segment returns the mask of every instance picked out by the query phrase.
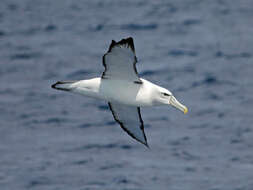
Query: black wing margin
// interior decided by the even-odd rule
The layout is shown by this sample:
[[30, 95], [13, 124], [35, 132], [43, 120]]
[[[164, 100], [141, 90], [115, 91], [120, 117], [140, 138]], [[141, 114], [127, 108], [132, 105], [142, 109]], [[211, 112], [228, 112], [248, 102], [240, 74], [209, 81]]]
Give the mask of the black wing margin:
[[141, 116], [140, 109], [139, 107], [128, 106], [121, 104], [111, 103], [109, 102], [108, 104], [111, 111], [116, 122], [119, 123], [119, 124], [124, 131], [128, 133], [131, 137], [148, 147], [149, 147], [147, 141], [146, 136], [144, 130], [144, 124]]
[[122, 41], [117, 42], [116, 43], [113, 39], [110, 45], [109, 49], [107, 53], [112, 51], [113, 47], [118, 46], [124, 46], [128, 48], [132, 48], [131, 49], [135, 55], [135, 49], [133, 39], [134, 38], [130, 37], [128, 38], [120, 40]]
[[[117, 79], [118, 78], [125, 80], [131, 80], [140, 84], [141, 84], [141, 79], [140, 81], [139, 76], [136, 68], [137, 58], [135, 54], [135, 49], [133, 39], [132, 37], [128, 37], [130, 38], [123, 39], [118, 42], [117, 42], [113, 40], [112, 41], [106, 54], [104, 54], [103, 59], [103, 65], [105, 69], [102, 75], [102, 79], [113, 78]], [[120, 48], [122, 52], [120, 52], [118, 48]], [[129, 49], [128, 51], [126, 50]]]

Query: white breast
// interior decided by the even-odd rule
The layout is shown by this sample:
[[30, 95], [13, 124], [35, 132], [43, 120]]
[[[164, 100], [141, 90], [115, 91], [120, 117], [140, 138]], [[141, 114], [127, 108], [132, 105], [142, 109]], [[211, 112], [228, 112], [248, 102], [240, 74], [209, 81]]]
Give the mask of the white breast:
[[147, 83], [144, 79], [140, 79], [144, 82], [141, 84], [137, 84], [132, 82], [120, 80], [108, 80], [104, 79], [106, 80], [101, 80], [100, 91], [100, 92], [104, 97], [105, 100], [109, 101], [116, 102], [128, 105], [139, 106], [151, 106], [152, 104], [151, 95], [152, 89], [148, 81]]
[[115, 102], [128, 105], [137, 106], [150, 106], [154, 105], [154, 89], [156, 89], [156, 85], [155, 85], [150, 82], [145, 80], [146, 79], [141, 79], [142, 83], [143, 84], [139, 84], [124, 80], [100, 79], [102, 78], [95, 78], [88, 80], [84, 80], [76, 82], [73, 86], [74, 86], [73, 92], [84, 95], [105, 100], [109, 102]]

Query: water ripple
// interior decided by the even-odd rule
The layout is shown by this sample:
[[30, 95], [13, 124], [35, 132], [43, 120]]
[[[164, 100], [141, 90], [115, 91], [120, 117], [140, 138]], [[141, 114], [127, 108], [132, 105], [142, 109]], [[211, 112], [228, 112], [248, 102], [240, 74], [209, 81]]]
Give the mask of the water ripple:
[[109, 144], [89, 144], [79, 147], [69, 150], [64, 150], [68, 152], [79, 151], [85, 150], [96, 149], [119, 149], [117, 148], [127, 150], [134, 148], [130, 145], [124, 145], [123, 143], [123, 145], [111, 143]]
[[154, 30], [158, 28], [158, 24], [152, 23], [154, 24], [134, 24], [132, 23], [130, 24], [123, 25], [122, 24], [121, 29], [126, 30]]
[[89, 162], [91, 161], [88, 160], [81, 160], [73, 162], [74, 165], [84, 165], [88, 163]]
[[110, 164], [112, 165], [108, 165], [100, 167], [100, 170], [108, 170], [118, 168], [122, 168], [126, 165], [122, 164]]
[[10, 59], [13, 60], [28, 60], [30, 59], [37, 58], [41, 57], [41, 53], [37, 52], [26, 52], [24, 53], [17, 53], [10, 56]]
[[4, 31], [0, 30], [0, 38], [5, 36], [6, 34]]
[[191, 56], [193, 57], [198, 56], [198, 52], [193, 50], [178, 49], [174, 49], [170, 51], [169, 50], [168, 55], [175, 57], [184, 56]]
[[225, 53], [222, 51], [218, 51], [215, 53], [215, 57], [220, 58], [232, 59], [235, 58], [250, 58], [252, 56], [251, 53], [247, 52], [243, 52], [236, 54], [231, 54]]
[[183, 20], [183, 25], [187, 26], [199, 24], [201, 23], [201, 21], [197, 19], [188, 19], [184, 21]]
[[46, 177], [45, 177], [39, 176], [41, 177], [38, 177], [30, 181], [28, 185], [28, 188], [34, 188], [38, 186], [46, 185], [50, 184], [50, 180]]
[[47, 32], [51, 32], [56, 30], [57, 28], [57, 26], [56, 25], [50, 24], [51, 25], [47, 25], [44, 30]]

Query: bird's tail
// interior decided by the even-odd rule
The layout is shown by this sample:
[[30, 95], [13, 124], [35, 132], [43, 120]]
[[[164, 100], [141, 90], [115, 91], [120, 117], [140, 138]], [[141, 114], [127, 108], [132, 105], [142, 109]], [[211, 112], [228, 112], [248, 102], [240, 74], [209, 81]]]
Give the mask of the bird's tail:
[[57, 82], [51, 86], [53, 88], [58, 90], [69, 91], [73, 88], [73, 84], [77, 81], [59, 81]]

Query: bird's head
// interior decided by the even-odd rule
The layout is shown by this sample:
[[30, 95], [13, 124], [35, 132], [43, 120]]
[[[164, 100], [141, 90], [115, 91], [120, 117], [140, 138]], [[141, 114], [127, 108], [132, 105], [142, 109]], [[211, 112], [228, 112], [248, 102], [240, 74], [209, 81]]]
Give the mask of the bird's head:
[[157, 92], [158, 94], [159, 95], [155, 97], [157, 97], [156, 102], [160, 104], [171, 105], [180, 110], [185, 114], [188, 112], [188, 108], [179, 102], [173, 95], [169, 90], [159, 87]]

